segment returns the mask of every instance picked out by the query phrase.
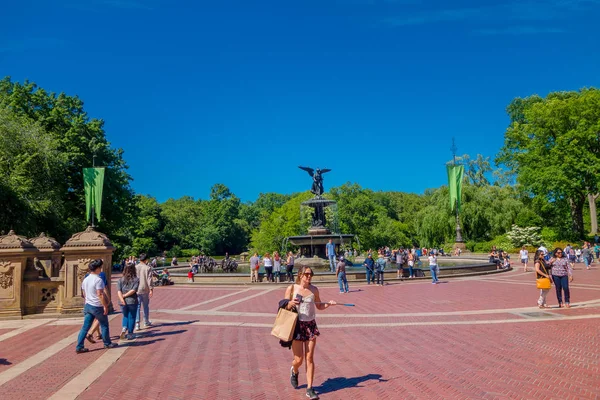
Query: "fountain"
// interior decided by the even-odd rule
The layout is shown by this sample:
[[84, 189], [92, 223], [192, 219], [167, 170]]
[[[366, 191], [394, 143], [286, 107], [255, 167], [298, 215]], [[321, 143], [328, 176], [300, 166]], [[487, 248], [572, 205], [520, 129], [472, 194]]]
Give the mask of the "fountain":
[[332, 232], [327, 226], [327, 217], [326, 209], [336, 207], [336, 201], [327, 199], [322, 196], [324, 192], [322, 175], [332, 170], [328, 169], [315, 169], [300, 166], [299, 168], [306, 171], [314, 180], [310, 191], [316, 196], [302, 203], [303, 206], [312, 208], [312, 218], [311, 225], [308, 230], [307, 235], [293, 236], [287, 237], [288, 242], [300, 248], [300, 255], [303, 257], [316, 257], [326, 259], [326, 253], [325, 246], [331, 238], [336, 247], [336, 253], [340, 254], [340, 248], [346, 243], [351, 242], [355, 235], [350, 234], [342, 234], [338, 232]]

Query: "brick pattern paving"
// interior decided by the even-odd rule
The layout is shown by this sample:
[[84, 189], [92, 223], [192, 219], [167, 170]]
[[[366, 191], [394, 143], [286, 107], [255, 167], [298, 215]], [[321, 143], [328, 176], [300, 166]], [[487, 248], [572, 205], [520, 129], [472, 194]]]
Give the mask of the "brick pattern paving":
[[[537, 298], [533, 273], [523, 274], [521, 269], [496, 276], [446, 280], [446, 284], [432, 285], [425, 281], [396, 283], [383, 287], [351, 284], [351, 294], [339, 294], [336, 286], [320, 287], [322, 299], [355, 303], [357, 307], [334, 307], [319, 313], [317, 320], [322, 332], [317, 343], [315, 389], [323, 399], [505, 399], [600, 399], [600, 269], [576, 270], [572, 290], [573, 308], [541, 310], [535, 307]], [[303, 399], [306, 386], [304, 366], [300, 370], [300, 388], [296, 391], [289, 385], [290, 350], [281, 347], [269, 332], [284, 287], [271, 291], [272, 285], [261, 284], [247, 287], [157, 287], [151, 306], [151, 318], [159, 322], [156, 326], [142, 331], [141, 338], [130, 344], [122, 356], [80, 395], [79, 399]], [[73, 344], [0, 387], [0, 399], [46, 399], [104, 354], [101, 343], [90, 346], [91, 353], [76, 355]], [[0, 357], [11, 363], [0, 367], [0, 374], [78, 330], [79, 326], [44, 324], [0, 343]], [[111, 320], [111, 332], [115, 335], [120, 331], [121, 317]], [[557, 304], [552, 290], [548, 298], [550, 304]]]

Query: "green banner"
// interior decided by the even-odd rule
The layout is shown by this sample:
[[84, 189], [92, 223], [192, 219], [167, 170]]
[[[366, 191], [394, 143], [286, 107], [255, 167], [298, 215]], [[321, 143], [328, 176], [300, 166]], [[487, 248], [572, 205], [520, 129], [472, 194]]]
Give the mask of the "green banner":
[[454, 210], [456, 204], [460, 212], [462, 188], [462, 184], [464, 172], [464, 165], [448, 165], [447, 168], [449, 190], [450, 192], [450, 200], [451, 210]]
[[91, 218], [92, 207], [96, 215], [96, 220], [100, 222], [103, 186], [105, 168], [84, 168], [83, 170], [86, 205], [86, 220], [89, 222]]

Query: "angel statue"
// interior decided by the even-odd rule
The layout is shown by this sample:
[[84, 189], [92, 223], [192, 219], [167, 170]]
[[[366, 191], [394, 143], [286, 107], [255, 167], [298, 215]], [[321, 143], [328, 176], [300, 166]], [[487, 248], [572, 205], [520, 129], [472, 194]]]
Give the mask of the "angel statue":
[[299, 168], [307, 172], [313, 179], [313, 183], [311, 188], [311, 192], [317, 196], [321, 196], [324, 192], [323, 183], [323, 179], [322, 174], [331, 171], [331, 169], [326, 169], [320, 170], [322, 169], [317, 168], [315, 172], [312, 168], [299, 166]]

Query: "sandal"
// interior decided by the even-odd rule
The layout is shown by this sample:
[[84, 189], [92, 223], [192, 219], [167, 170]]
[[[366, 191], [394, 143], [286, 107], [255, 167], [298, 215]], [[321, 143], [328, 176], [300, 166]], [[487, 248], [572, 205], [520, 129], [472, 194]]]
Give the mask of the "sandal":
[[91, 334], [88, 334], [86, 337], [86, 338], [90, 343], [95, 344], [96, 342]]

